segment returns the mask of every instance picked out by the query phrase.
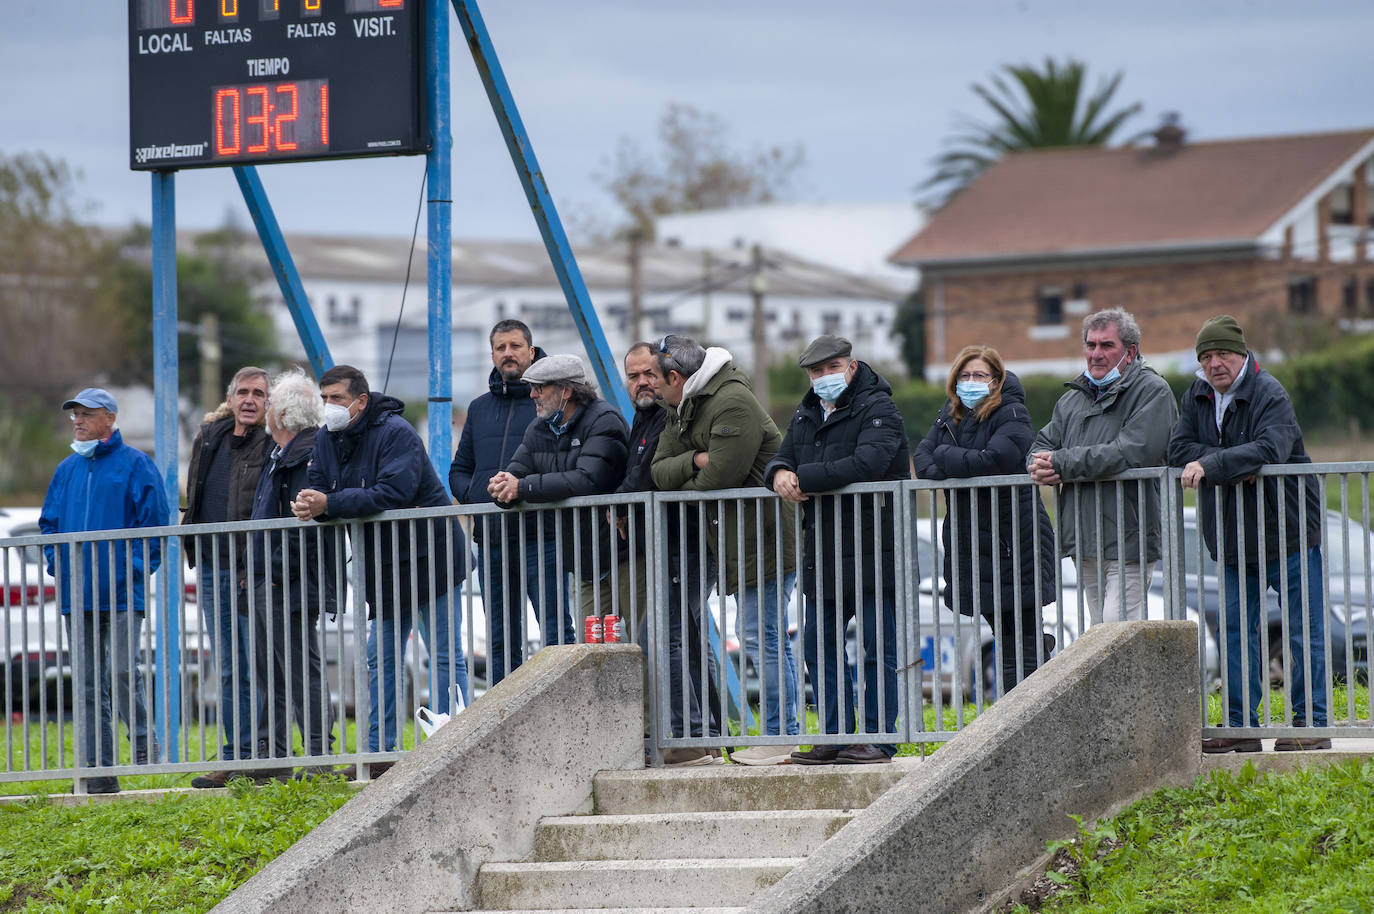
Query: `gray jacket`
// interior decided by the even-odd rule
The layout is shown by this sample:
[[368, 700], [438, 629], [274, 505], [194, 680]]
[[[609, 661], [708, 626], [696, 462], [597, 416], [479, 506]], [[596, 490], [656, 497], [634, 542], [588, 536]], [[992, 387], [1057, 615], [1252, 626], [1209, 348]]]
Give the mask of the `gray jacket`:
[[[1155, 483], [1122, 482], [1121, 510], [1125, 516], [1119, 517], [1115, 485], [1097, 486], [1087, 482], [1109, 477], [1134, 468], [1165, 466], [1169, 439], [1179, 411], [1167, 381], [1139, 357], [1101, 397], [1081, 374], [1065, 384], [1070, 389], [1056, 402], [1051, 421], [1040, 430], [1029, 453], [1052, 451], [1052, 464], [1064, 483], [1057, 499], [1056, 516], [1059, 522], [1061, 555], [1073, 555], [1081, 542], [1084, 557], [1093, 557], [1098, 548], [1098, 517], [1101, 521], [1102, 559], [1119, 560], [1118, 536], [1124, 538], [1125, 561], [1140, 561], [1140, 531], [1146, 529], [1145, 561], [1152, 562], [1161, 558], [1159, 488]], [[1141, 487], [1145, 495], [1143, 522], [1139, 496]]]

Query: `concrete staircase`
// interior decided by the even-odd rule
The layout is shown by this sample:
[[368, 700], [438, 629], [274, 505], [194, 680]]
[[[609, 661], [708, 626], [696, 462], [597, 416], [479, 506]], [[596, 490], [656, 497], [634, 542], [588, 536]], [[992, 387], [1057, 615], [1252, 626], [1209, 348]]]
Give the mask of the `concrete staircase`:
[[478, 875], [476, 895], [487, 912], [646, 912], [741, 912], [756, 892], [773, 884], [841, 829], [852, 817], [920, 764], [914, 759], [901, 759], [884, 766], [782, 766], [763, 768], [736, 766], [601, 772], [594, 779], [594, 815], [544, 817], [539, 823], [532, 859], [524, 862], [483, 864]]

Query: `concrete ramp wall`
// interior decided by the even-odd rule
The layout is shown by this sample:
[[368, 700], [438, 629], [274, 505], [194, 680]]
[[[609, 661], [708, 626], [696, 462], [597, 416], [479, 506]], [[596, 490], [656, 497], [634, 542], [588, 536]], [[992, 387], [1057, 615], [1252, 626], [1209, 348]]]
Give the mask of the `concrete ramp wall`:
[[1192, 622], [1131, 622], [1096, 626], [992, 707], [912, 773], [859, 814], [804, 862], [754, 900], [748, 914], [819, 914], [905, 912], [964, 914], [989, 910], [1029, 868], [1045, 861], [1045, 842], [1074, 834], [1073, 813], [1088, 822], [1111, 815], [1139, 797], [1163, 786], [1190, 784], [1200, 769], [1198, 631]]
[[479, 866], [485, 862], [519, 860], [531, 852], [538, 819], [589, 809], [594, 773], [608, 769], [642, 767], [641, 655], [637, 645], [573, 645], [545, 648], [377, 780], [214, 909], [212, 914], [449, 910], [473, 908], [472, 890]]

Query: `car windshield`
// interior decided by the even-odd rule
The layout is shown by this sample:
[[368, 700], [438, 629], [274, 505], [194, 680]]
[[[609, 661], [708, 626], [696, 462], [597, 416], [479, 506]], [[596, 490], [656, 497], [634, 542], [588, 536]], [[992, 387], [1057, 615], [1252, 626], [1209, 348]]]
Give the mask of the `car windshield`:
[[1324, 546], [1329, 576], [1344, 576], [1348, 570], [1352, 578], [1363, 578], [1368, 567], [1366, 558], [1370, 544], [1371, 531], [1352, 517], [1347, 526], [1339, 515], [1328, 516]]

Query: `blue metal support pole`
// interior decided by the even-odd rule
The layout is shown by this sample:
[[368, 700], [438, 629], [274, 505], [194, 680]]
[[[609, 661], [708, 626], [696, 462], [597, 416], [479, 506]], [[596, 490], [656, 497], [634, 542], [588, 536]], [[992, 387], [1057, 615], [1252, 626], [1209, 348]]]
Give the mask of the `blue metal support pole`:
[[452, 276], [451, 213], [451, 170], [449, 12], [446, 3], [434, 2], [428, 5], [429, 21], [426, 65], [428, 114], [432, 144], [427, 156], [428, 328], [429, 367], [428, 382], [428, 430], [430, 459], [446, 490], [452, 455], [452, 331], [451, 308]]
[[[180, 501], [178, 477], [178, 407], [177, 264], [175, 229], [175, 173], [171, 171], [152, 172], [152, 273], [155, 406], [155, 463], [162, 478], [171, 516], [163, 520], [168, 524], [176, 524]], [[179, 761], [181, 692], [180, 687], [180, 563], [178, 541], [169, 538], [163, 551], [155, 611], [159, 614], [155, 652], [155, 681], [154, 714], [159, 741], [168, 761]]]
[[305, 292], [292, 258], [256, 170], [254, 166], [235, 166], [233, 170], [267, 256], [293, 320], [316, 378], [334, 364], [326, 343]]
[[628, 422], [633, 416], [633, 406], [620, 378], [619, 366], [611, 353], [561, 222], [478, 7], [476, 0], [451, 0], [527, 198], [603, 394], [622, 411]]

